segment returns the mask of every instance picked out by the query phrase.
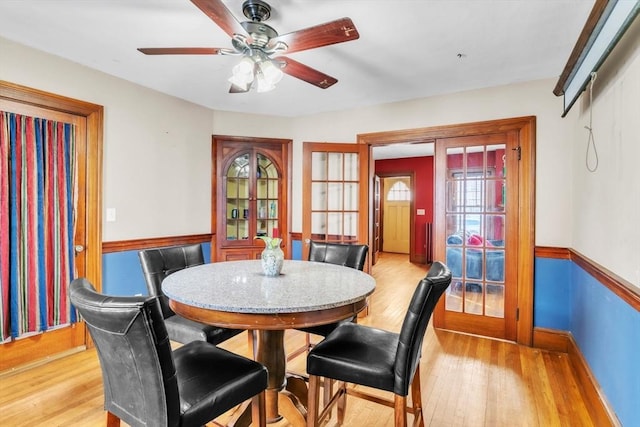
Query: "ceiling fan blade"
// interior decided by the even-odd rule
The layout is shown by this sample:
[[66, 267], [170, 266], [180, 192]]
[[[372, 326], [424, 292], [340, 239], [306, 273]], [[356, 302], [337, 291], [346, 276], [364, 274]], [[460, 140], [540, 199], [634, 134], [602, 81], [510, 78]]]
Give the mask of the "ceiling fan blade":
[[149, 55], [215, 55], [220, 54], [223, 49], [221, 48], [188, 47], [178, 47], [174, 48], [138, 48], [138, 50], [144, 54]]
[[273, 46], [277, 41], [281, 41], [287, 44], [288, 48], [286, 51], [287, 54], [295, 52], [354, 40], [359, 38], [359, 34], [355, 26], [350, 18], [342, 18], [337, 20], [278, 36], [270, 40], [269, 45]]
[[301, 63], [286, 57], [279, 56], [275, 59], [284, 63], [285, 65], [282, 69], [283, 72], [291, 76], [302, 80], [323, 89], [326, 89], [339, 81], [332, 77]]
[[221, 0], [191, 0], [193, 3], [224, 31], [231, 37], [235, 34], [246, 34], [246, 32], [234, 16], [227, 8]]

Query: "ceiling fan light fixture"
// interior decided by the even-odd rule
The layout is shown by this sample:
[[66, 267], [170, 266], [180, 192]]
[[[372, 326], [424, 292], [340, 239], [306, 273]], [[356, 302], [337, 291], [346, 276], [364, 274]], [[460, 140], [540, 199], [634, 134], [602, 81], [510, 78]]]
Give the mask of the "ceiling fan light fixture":
[[252, 87], [259, 93], [267, 92], [275, 89], [275, 85], [282, 79], [284, 73], [282, 72], [280, 63], [269, 58], [265, 53], [258, 49], [245, 50], [245, 57], [237, 64], [232, 68], [232, 76], [227, 80], [245, 93]]
[[266, 60], [268, 61], [263, 61], [258, 64], [262, 77], [271, 85], [277, 84], [282, 78], [284, 74], [279, 66], [271, 60]]
[[255, 83], [256, 91], [259, 93], [263, 93], [268, 92], [274, 89], [275, 89], [275, 85], [271, 83], [260, 73], [258, 73], [256, 77]]
[[236, 76], [232, 76], [227, 80], [234, 86], [235, 86], [243, 91], [247, 91], [249, 87], [249, 85], [253, 82], [245, 80], [244, 80], [240, 78], [236, 78]]
[[232, 72], [232, 76], [227, 80], [232, 84], [246, 91], [254, 79], [254, 72], [255, 64], [251, 57], [244, 57], [238, 64], [233, 67]]
[[232, 72], [234, 76], [253, 76], [254, 68], [255, 68], [255, 64], [253, 60], [250, 56], [246, 56], [237, 64], [233, 67]]

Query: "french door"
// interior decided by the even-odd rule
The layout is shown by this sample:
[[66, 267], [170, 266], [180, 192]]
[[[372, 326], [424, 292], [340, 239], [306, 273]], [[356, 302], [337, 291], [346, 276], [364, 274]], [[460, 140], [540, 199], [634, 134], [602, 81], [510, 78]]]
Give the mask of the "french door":
[[309, 240], [343, 243], [355, 243], [368, 244], [368, 162], [368, 146], [359, 144], [329, 143], [315, 143], [305, 142], [303, 149], [303, 222], [302, 232], [303, 248], [303, 260], [308, 258]]
[[452, 271], [453, 279], [440, 305], [437, 327], [510, 340], [517, 338], [518, 230], [518, 196], [519, 154], [517, 131], [502, 133], [438, 139], [436, 143], [436, 215], [437, 219], [436, 244], [439, 249], [439, 256]]

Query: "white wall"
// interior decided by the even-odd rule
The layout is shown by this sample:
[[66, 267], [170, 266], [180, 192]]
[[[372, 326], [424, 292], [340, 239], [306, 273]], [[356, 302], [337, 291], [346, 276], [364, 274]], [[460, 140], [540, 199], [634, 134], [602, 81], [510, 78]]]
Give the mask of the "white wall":
[[[113, 241], [148, 237], [210, 233], [210, 146], [213, 118], [212, 110], [165, 95], [68, 61], [14, 43], [0, 37], [0, 79], [104, 106], [103, 213], [103, 241]], [[116, 222], [105, 223], [105, 208], [116, 208]]]
[[640, 86], [637, 22], [628, 34], [635, 37], [614, 52], [611, 65], [598, 80], [601, 85], [594, 104], [594, 125], [601, 167], [592, 175], [584, 169], [585, 114], [577, 103], [567, 118], [561, 119], [561, 99], [552, 95], [555, 79], [535, 81], [347, 111], [341, 111], [291, 119], [210, 110], [127, 82], [50, 55], [39, 52], [0, 38], [0, 79], [102, 105], [105, 109], [104, 150], [104, 207], [117, 208], [117, 222], [104, 224], [103, 240], [112, 241], [147, 237], [210, 233], [210, 154], [211, 134], [222, 134], [290, 138], [294, 140], [292, 190], [292, 232], [301, 231], [302, 182], [302, 141], [356, 142], [356, 134], [471, 122], [533, 115], [537, 117], [536, 245], [573, 247], [640, 287], [640, 228], [638, 223], [640, 170], [637, 166], [640, 142], [638, 126]]
[[[478, 90], [366, 108], [357, 110], [328, 113], [296, 119], [295, 124], [295, 142], [310, 141], [354, 142], [358, 133], [364, 133], [474, 122], [524, 116], [537, 116], [536, 245], [568, 247], [571, 242], [571, 186], [571, 146], [568, 142], [572, 133], [572, 124], [561, 118], [561, 99], [551, 94], [556, 80], [541, 80], [531, 82]], [[294, 221], [300, 217], [301, 204], [295, 204], [293, 230], [301, 230], [301, 222]], [[295, 202], [301, 198], [301, 181], [296, 179], [293, 184], [294, 190], [293, 197]], [[294, 175], [301, 175], [301, 165], [298, 161], [294, 166]], [[301, 156], [302, 148], [298, 147], [297, 155]]]
[[214, 115], [213, 134], [222, 135], [244, 136], [274, 138], [292, 139], [292, 132], [291, 119], [288, 118], [220, 111], [214, 111]]
[[[583, 128], [589, 124], [589, 93], [585, 92], [574, 106], [568, 118], [573, 122], [574, 130], [570, 143], [573, 147], [573, 166], [574, 208], [571, 220], [573, 248], [622, 277], [640, 289], [640, 19], [636, 19], [598, 73], [593, 89], [593, 133], [599, 161], [595, 172], [589, 172], [585, 164], [589, 131]], [[594, 167], [594, 154], [591, 146], [590, 165]]]

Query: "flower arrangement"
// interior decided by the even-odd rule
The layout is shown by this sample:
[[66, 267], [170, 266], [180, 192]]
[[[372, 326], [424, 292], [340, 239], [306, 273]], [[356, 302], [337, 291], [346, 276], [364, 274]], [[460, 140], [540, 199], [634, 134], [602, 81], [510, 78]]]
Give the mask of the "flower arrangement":
[[274, 249], [279, 248], [282, 241], [282, 239], [277, 237], [263, 236], [255, 236], [254, 239], [260, 239], [264, 241], [265, 245], [266, 248], [270, 249]]

